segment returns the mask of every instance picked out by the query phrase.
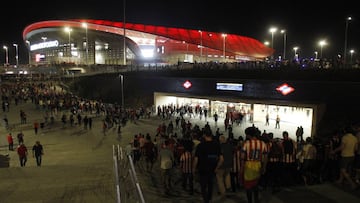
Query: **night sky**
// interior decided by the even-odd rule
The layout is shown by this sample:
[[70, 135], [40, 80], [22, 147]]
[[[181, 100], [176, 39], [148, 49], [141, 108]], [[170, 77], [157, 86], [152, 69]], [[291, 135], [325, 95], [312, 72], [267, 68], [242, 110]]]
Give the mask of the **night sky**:
[[[236, 1], [224, 0], [220, 1], [202, 0], [184, 1], [156, 0], [126, 0], [125, 15], [126, 22], [133, 23], [204, 30], [215, 32], [228, 33], [251, 37], [262, 42], [266, 41], [271, 42], [271, 34], [268, 29], [273, 26], [287, 31], [286, 50], [289, 59], [294, 53], [293, 47], [298, 46], [299, 57], [314, 57], [314, 51], [320, 51], [319, 41], [325, 39], [329, 45], [323, 46], [323, 57], [332, 58], [344, 51], [346, 19], [350, 15], [353, 20], [348, 23], [348, 43], [347, 50], [354, 49], [356, 53], [360, 51], [360, 13], [355, 1], [345, 0], [332, 3], [331, 1], [322, 2], [314, 1], [289, 1], [285, 2], [273, 1]], [[10, 63], [15, 63], [15, 48], [12, 43], [19, 43], [19, 59], [21, 64], [26, 62], [27, 52], [22, 37], [22, 31], [28, 25], [35, 22], [49, 20], [62, 20], [78, 18], [83, 19], [100, 19], [114, 21], [123, 21], [123, 0], [116, 1], [112, 0], [85, 1], [79, 0], [47, 1], [40, 0], [36, 1], [10, 1], [3, 5], [1, 14], [2, 26], [0, 33], [0, 45], [7, 45], [9, 49], [9, 57]], [[284, 41], [283, 35], [278, 32], [274, 34], [274, 42], [273, 46], [276, 51], [276, 55], [281, 55], [283, 51]], [[0, 63], [5, 63], [5, 51], [1, 48]]]

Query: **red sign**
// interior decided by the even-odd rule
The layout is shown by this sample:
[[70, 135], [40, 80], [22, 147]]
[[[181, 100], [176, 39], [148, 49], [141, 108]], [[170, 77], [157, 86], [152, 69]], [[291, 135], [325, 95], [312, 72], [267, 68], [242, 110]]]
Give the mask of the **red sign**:
[[277, 91], [284, 95], [286, 95], [294, 91], [295, 89], [287, 84], [285, 83], [281, 85], [276, 88]]
[[186, 80], [183, 84], [183, 86], [185, 89], [189, 89], [192, 85], [192, 83], [191, 82], [187, 80], [187, 82]]

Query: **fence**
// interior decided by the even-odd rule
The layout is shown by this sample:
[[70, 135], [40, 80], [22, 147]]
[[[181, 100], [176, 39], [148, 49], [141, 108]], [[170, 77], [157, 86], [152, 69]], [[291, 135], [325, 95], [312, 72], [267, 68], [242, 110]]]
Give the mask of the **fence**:
[[129, 202], [134, 203], [134, 202], [139, 203], [145, 203], [144, 197], [137, 176], [132, 159], [131, 149], [124, 150], [118, 145], [113, 145], [113, 158], [114, 164], [115, 182], [117, 201], [117, 203], [125, 203]]

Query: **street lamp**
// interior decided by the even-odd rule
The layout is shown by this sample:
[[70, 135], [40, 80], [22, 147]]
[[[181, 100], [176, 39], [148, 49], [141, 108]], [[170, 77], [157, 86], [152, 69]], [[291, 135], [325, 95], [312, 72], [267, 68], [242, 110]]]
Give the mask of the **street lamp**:
[[16, 57], [16, 67], [18, 67], [18, 61], [19, 63], [18, 57], [19, 59], [18, 50], [18, 44], [15, 44], [14, 42], [13, 46], [15, 47], [16, 54], [15, 59]]
[[30, 41], [27, 40], [25, 41], [28, 46], [28, 65], [32, 64], [31, 63], [31, 54], [30, 45]]
[[123, 89], [124, 81], [124, 76], [121, 74], [119, 74], [120, 81], [121, 87], [121, 101], [122, 107], [124, 110], [124, 87]]
[[286, 34], [286, 30], [281, 30], [282, 35], [283, 33], [284, 38], [284, 42], [283, 55], [283, 59], [287, 58], [286, 57], [286, 38], [287, 38]]
[[70, 61], [71, 55], [71, 33], [72, 29], [68, 27], [65, 27], [65, 32], [67, 32], [69, 37], [68, 42], [69, 46], [68, 44], [69, 48], [69, 64], [71, 60]]
[[85, 23], [82, 23], [82, 27], [84, 27], [86, 32], [86, 65], [88, 65], [88, 28], [87, 23], [83, 22]]
[[[277, 28], [273, 27], [269, 29], [269, 31], [271, 34], [271, 41], [272, 39], [271, 43], [271, 47], [273, 50], [274, 46], [274, 34], [277, 30]], [[271, 57], [273, 60], [273, 55]]]
[[3, 46], [4, 51], [5, 49], [6, 59], [6, 65], [10, 64], [9, 63], [8, 52], [8, 47], [7, 46]]
[[352, 64], [352, 58], [355, 51], [352, 49], [348, 52], [350, 52], [350, 64]]
[[223, 40], [223, 59], [225, 63], [225, 47], [226, 49], [225, 45], [225, 43], [226, 45], [225, 40], [227, 36], [227, 34], [222, 34]]
[[264, 41], [264, 45], [267, 46], [269, 46], [270, 42], [266, 41]]
[[202, 62], [202, 48], [203, 50], [202, 41], [202, 31], [201, 30], [197, 31], [200, 33], [200, 62]]
[[300, 47], [295, 47], [293, 48], [294, 52], [294, 57], [295, 61], [297, 59], [296, 55], [297, 57], [297, 51], [299, 48]]
[[344, 59], [344, 64], [346, 64], [346, 59], [347, 49], [347, 45], [348, 29], [349, 23], [352, 19], [351, 17], [347, 17], [346, 20], [345, 31], [344, 46], [344, 57], [343, 55]]
[[326, 41], [325, 40], [321, 40], [319, 43], [320, 47], [320, 58], [322, 58], [322, 54], [323, 46], [326, 45]]

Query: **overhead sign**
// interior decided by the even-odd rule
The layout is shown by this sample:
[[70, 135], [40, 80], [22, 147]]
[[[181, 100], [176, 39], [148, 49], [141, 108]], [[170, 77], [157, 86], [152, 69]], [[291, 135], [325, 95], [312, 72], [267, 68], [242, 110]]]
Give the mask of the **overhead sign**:
[[36, 44], [34, 44], [30, 46], [30, 50], [32, 51], [40, 49], [55, 47], [58, 47], [59, 43], [58, 40], [53, 40], [55, 41], [48, 41]]
[[284, 95], [286, 95], [294, 91], [295, 89], [287, 84], [288, 83], [285, 83], [281, 85], [276, 88], [277, 91]]
[[219, 90], [223, 90], [238, 91], [243, 91], [243, 84], [235, 83], [216, 83], [216, 89]]
[[188, 80], [183, 83], [183, 87], [186, 89], [189, 89], [192, 85], [192, 83]]

